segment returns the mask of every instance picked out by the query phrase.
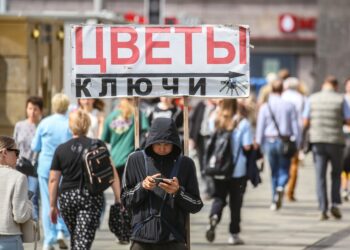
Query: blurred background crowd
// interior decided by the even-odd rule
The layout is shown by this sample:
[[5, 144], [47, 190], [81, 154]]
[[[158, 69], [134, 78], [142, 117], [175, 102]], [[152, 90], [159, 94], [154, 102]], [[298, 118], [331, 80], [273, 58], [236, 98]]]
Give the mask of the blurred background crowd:
[[[203, 199], [213, 199], [213, 206], [210, 212], [206, 237], [209, 242], [215, 239], [215, 227], [220, 222], [222, 209], [225, 205], [226, 194], [239, 199], [231, 206], [230, 243], [242, 244], [243, 240], [239, 238], [240, 210], [242, 206], [246, 182], [239, 179], [247, 175], [245, 168], [235, 170], [232, 177], [241, 189], [238, 193], [231, 193], [225, 184], [203, 174], [205, 162], [206, 144], [213, 133], [220, 129], [233, 131], [232, 138], [242, 144], [243, 149], [232, 148], [236, 165], [245, 165], [250, 156], [242, 151], [261, 150], [271, 169], [271, 210], [276, 211], [282, 208], [284, 195], [290, 201], [296, 201], [295, 192], [297, 185], [298, 168], [307, 153], [312, 150], [316, 172], [317, 194], [321, 220], [327, 220], [330, 214], [339, 220], [342, 216], [338, 204], [349, 199], [350, 158], [349, 147], [350, 94], [349, 67], [349, 12], [350, 2], [345, 0], [328, 1], [324, 0], [267, 0], [222, 0], [211, 2], [202, 0], [184, 1], [94, 0], [66, 1], [44, 0], [0, 0], [0, 134], [13, 136], [22, 156], [31, 160], [39, 159], [37, 173], [27, 173], [32, 202], [34, 206], [32, 218], [39, 219], [39, 210], [49, 211], [47, 181], [53, 153], [58, 145], [68, 140], [72, 136], [68, 128], [68, 117], [71, 112], [82, 109], [89, 114], [91, 124], [87, 136], [100, 139], [108, 144], [114, 164], [121, 178], [128, 154], [134, 151], [134, 106], [132, 100], [127, 98], [107, 99], [77, 99], [71, 95], [70, 64], [70, 25], [83, 23], [124, 24], [168, 24], [189, 25], [212, 24], [248, 24], [251, 29], [251, 93], [248, 98], [233, 100], [211, 99], [190, 99], [190, 155], [196, 160], [198, 173], [205, 185], [202, 195]], [[141, 140], [145, 138], [152, 121], [159, 117], [172, 118], [183, 136], [183, 98], [162, 97], [155, 99], [142, 99], [140, 105], [140, 124]], [[54, 240], [62, 240], [62, 248], [66, 247], [64, 240], [67, 236], [67, 231], [63, 222], [53, 229], [47, 217], [43, 216], [41, 221], [44, 225], [44, 241], [48, 247]], [[281, 141], [281, 135], [291, 137], [297, 146], [297, 152], [291, 157], [284, 157], [277, 149]], [[326, 173], [328, 160], [332, 165], [331, 197], [327, 197]], [[45, 133], [47, 126], [56, 131], [50, 134]], [[53, 121], [44, 123], [49, 118]]]

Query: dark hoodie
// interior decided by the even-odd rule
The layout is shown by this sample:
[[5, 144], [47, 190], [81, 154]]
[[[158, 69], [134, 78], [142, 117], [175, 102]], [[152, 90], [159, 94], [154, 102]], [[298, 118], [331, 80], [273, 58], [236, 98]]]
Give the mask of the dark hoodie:
[[[179, 191], [174, 195], [165, 194], [165, 191], [158, 187], [151, 191], [143, 188], [142, 183], [146, 176], [145, 160], [142, 151], [136, 151], [130, 155], [126, 164], [125, 173], [123, 178], [122, 199], [125, 206], [131, 210], [133, 215], [132, 222], [133, 231], [131, 239], [135, 241], [149, 243], [164, 243], [174, 241], [185, 242], [186, 234], [185, 221], [189, 213], [196, 213], [202, 208], [203, 204], [200, 197], [194, 162], [189, 158], [182, 155], [177, 176], [180, 186]], [[162, 177], [169, 178], [176, 161], [181, 154], [181, 149], [180, 140], [176, 126], [172, 119], [166, 118], [158, 118], [154, 120], [147, 139], [145, 149], [148, 165], [148, 177], [160, 172]], [[173, 149], [171, 153], [165, 156], [157, 155], [152, 149], [152, 145], [156, 143], [169, 143], [173, 144]], [[164, 197], [166, 197], [163, 209], [160, 208]], [[152, 215], [157, 214], [161, 211], [161, 217]]]

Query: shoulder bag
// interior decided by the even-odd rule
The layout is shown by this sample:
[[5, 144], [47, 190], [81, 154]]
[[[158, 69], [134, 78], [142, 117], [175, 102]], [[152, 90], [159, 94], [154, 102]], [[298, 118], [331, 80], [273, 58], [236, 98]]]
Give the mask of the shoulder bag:
[[38, 222], [37, 222], [32, 219], [30, 219], [24, 223], [20, 224], [20, 226], [22, 234], [22, 239], [23, 243], [35, 243], [34, 249], [36, 249], [37, 245], [37, 241], [41, 240], [40, 239], [40, 232]]
[[281, 151], [283, 155], [284, 156], [288, 158], [292, 158], [295, 154], [297, 151], [297, 149], [296, 142], [291, 140], [290, 136], [285, 136], [281, 135], [277, 122], [270, 106], [268, 102], [268, 107], [273, 121], [276, 128], [278, 132], [278, 135], [282, 142], [281, 147]]

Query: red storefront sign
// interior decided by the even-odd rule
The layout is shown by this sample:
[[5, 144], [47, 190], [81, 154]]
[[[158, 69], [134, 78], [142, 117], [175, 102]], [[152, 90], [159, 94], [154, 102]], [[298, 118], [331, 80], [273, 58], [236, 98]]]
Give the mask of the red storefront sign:
[[309, 30], [314, 31], [316, 26], [316, 18], [312, 17], [300, 17], [293, 14], [287, 13], [286, 13], [279, 16], [279, 28], [281, 32], [286, 33], [293, 33], [298, 31], [299, 30]]

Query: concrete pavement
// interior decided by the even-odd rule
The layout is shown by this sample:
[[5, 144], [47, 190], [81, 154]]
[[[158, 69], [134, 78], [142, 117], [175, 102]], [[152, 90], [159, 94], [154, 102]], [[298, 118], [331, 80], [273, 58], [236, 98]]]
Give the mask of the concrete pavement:
[[[241, 225], [242, 231], [241, 235], [246, 244], [241, 246], [231, 246], [227, 245], [229, 220], [228, 215], [228, 208], [226, 208], [222, 221], [217, 228], [216, 240], [212, 243], [208, 243], [204, 237], [207, 224], [211, 201], [205, 201], [205, 205], [201, 212], [191, 216], [191, 250], [223, 249], [252, 250], [301, 250], [306, 249], [311, 250], [323, 249], [342, 250], [349, 249], [350, 243], [350, 203], [344, 203], [341, 208], [343, 215], [343, 220], [336, 220], [331, 218], [327, 221], [319, 221], [319, 212], [317, 208], [314, 171], [312, 163], [311, 155], [308, 155], [303, 165], [299, 170], [299, 176], [296, 194], [297, 202], [289, 202], [285, 201], [281, 210], [277, 212], [270, 211], [269, 208], [271, 197], [269, 168], [265, 167], [264, 173], [262, 173], [263, 183], [257, 188], [254, 189], [249, 183], [245, 198], [242, 216], [242, 221]], [[109, 232], [107, 222], [107, 216], [105, 216], [103, 225], [97, 233], [92, 249], [104, 249], [108, 250], [117, 249], [123, 250], [129, 249], [129, 245], [123, 246], [116, 243], [112, 233]], [[112, 196], [109, 190], [107, 193], [109, 205], [111, 202]], [[33, 249], [33, 244], [26, 244], [25, 249]]]

